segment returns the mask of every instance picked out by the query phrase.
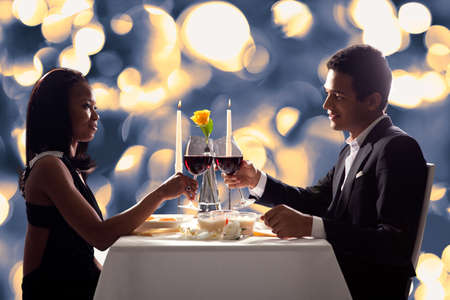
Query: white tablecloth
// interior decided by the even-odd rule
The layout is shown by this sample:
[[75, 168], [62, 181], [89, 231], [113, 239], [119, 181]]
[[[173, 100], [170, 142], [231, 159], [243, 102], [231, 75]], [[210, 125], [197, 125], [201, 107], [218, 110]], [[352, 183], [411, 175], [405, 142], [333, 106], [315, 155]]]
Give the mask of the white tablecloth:
[[315, 239], [282, 240], [270, 237], [251, 237], [236, 241], [214, 241], [180, 240], [175, 234], [162, 237], [128, 236], [120, 238], [110, 249], [106, 258], [95, 295], [95, 300], [128, 299], [138, 300], [143, 299], [220, 299], [228, 300], [249, 299], [309, 299], [351, 299], [350, 295], [330, 244], [325, 240]]

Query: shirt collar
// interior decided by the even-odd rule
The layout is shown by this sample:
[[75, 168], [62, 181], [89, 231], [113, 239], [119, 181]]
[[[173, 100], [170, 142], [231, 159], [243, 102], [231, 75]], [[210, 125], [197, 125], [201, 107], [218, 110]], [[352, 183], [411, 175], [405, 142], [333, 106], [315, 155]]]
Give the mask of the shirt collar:
[[355, 149], [353, 148], [359, 149], [359, 148], [362, 144], [367, 136], [376, 125], [382, 120], [389, 117], [387, 116], [389, 115], [383, 114], [375, 120], [365, 129], [354, 139], [351, 139], [351, 137], [348, 137], [345, 142], [349, 145], [350, 145], [351, 149]]

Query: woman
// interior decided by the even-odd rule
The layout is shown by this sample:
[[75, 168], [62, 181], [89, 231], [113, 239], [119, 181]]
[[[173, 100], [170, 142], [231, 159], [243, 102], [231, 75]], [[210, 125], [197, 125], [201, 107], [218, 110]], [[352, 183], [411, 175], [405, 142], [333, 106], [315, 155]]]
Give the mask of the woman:
[[26, 146], [27, 166], [20, 181], [26, 202], [28, 224], [25, 243], [23, 270], [24, 276], [22, 286], [24, 299], [92, 299], [100, 273], [101, 267], [93, 255], [93, 246], [103, 251], [113, 244], [120, 236], [128, 234], [145, 221], [158, 207], [164, 201], [184, 194], [192, 200], [197, 189], [197, 182], [179, 173], [171, 177], [154, 191], [133, 207], [104, 221], [94, 196], [85, 181], [87, 174], [93, 170], [94, 164], [86, 153], [88, 142], [94, 138], [99, 117], [89, 84], [81, 73], [69, 69], [59, 68], [46, 73], [34, 86], [28, 106], [26, 130]]

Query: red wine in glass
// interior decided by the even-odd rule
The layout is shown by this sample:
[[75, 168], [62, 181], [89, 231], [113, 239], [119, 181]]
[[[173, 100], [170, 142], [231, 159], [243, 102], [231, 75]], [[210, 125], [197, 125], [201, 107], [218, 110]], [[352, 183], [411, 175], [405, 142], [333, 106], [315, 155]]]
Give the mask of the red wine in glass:
[[199, 175], [205, 172], [211, 165], [213, 160], [212, 156], [206, 155], [184, 155], [184, 163], [189, 172], [193, 175]]
[[240, 165], [243, 159], [243, 156], [231, 156], [227, 157], [223, 156], [215, 156], [215, 161], [219, 169], [228, 175], [232, 174], [240, 168]]

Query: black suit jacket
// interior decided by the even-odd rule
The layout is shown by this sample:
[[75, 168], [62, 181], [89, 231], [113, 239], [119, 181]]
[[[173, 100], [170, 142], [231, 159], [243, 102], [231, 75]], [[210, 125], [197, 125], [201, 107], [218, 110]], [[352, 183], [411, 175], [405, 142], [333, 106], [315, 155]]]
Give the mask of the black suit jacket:
[[[377, 287], [377, 283], [388, 282], [399, 279], [404, 280], [415, 275], [411, 260], [426, 183], [426, 163], [418, 143], [398, 127], [393, 126], [390, 118], [384, 118], [374, 127], [363, 142], [350, 170], [342, 192], [341, 187], [344, 175], [345, 159], [350, 151], [348, 144], [343, 148], [334, 167], [315, 185], [304, 189], [287, 185], [270, 176], [268, 178], [264, 193], [257, 203], [270, 206], [284, 204], [305, 213], [323, 218], [326, 238], [332, 246], [353, 297], [367, 288], [373, 291]], [[369, 283], [366, 288], [362, 282]]]

